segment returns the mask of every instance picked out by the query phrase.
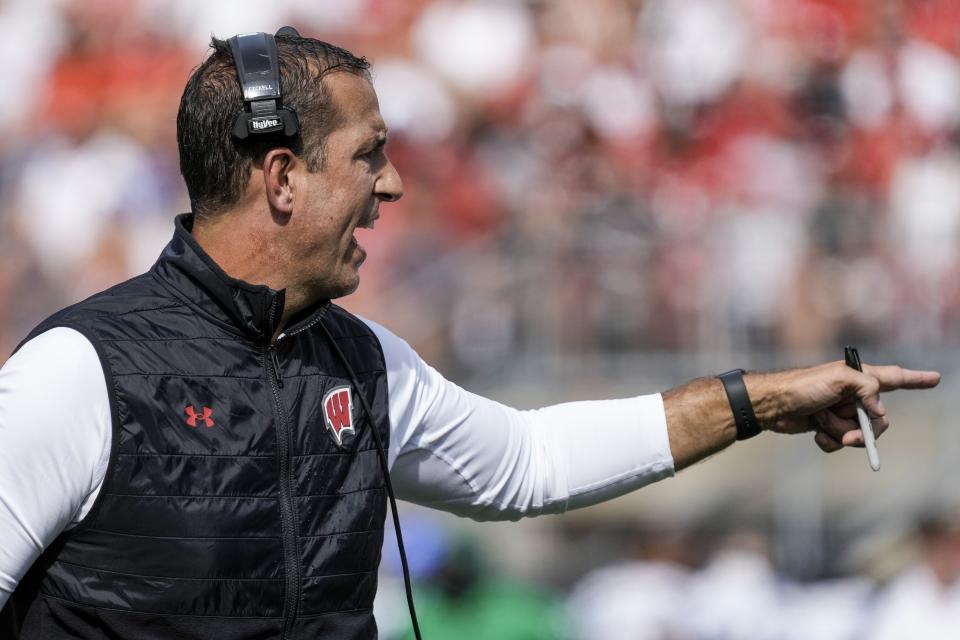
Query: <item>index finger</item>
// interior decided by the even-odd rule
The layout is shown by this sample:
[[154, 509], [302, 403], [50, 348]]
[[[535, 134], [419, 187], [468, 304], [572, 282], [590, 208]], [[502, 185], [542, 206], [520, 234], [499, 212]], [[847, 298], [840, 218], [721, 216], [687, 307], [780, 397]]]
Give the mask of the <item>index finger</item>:
[[940, 373], [935, 371], [924, 371], [907, 369], [894, 365], [883, 366], [863, 365], [863, 372], [879, 380], [880, 386], [880, 391], [890, 391], [898, 389], [923, 389], [936, 387], [940, 380]]

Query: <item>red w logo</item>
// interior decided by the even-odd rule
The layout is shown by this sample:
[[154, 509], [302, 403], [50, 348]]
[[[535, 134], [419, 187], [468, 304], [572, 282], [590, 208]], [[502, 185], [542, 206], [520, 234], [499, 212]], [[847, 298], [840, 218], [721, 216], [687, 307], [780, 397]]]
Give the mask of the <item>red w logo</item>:
[[349, 386], [340, 386], [329, 391], [324, 397], [322, 402], [324, 415], [326, 424], [338, 446], [342, 446], [344, 435], [355, 433], [353, 425], [351, 389]]
[[196, 428], [198, 419], [202, 420], [207, 428], [210, 428], [214, 426], [214, 422], [211, 418], [212, 413], [212, 409], [206, 406], [202, 406], [202, 414], [197, 413], [192, 405], [186, 407], [185, 411], [187, 415], [187, 424], [191, 427]]

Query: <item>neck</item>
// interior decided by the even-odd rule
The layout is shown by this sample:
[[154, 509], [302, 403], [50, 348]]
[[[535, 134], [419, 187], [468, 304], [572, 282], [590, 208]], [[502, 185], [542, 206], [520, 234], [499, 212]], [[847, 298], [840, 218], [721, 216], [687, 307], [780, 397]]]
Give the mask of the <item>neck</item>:
[[285, 290], [284, 307], [277, 334], [291, 316], [308, 307], [311, 302], [303, 288], [293, 284], [287, 274], [286, 266], [288, 262], [285, 255], [277, 249], [283, 244], [273, 241], [268, 230], [254, 223], [255, 217], [239, 211], [235, 211], [211, 217], [195, 217], [192, 235], [201, 247], [229, 276], [251, 284], [265, 285], [276, 291]]

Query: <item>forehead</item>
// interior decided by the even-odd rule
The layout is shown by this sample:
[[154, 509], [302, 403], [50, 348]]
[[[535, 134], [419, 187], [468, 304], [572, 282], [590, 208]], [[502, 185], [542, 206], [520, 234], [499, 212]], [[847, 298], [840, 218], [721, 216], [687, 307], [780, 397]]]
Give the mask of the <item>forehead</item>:
[[335, 132], [352, 138], [367, 137], [374, 133], [386, 131], [386, 127], [379, 110], [379, 105], [376, 93], [370, 81], [366, 77], [344, 72], [332, 74], [323, 80], [331, 97], [332, 106], [339, 122]]

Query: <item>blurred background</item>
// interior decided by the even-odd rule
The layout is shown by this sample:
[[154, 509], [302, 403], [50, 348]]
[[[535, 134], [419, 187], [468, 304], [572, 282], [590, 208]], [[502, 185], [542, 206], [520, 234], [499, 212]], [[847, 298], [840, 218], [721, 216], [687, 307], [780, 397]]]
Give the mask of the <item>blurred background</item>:
[[[391, 139], [389, 150], [407, 191], [360, 240], [370, 251], [360, 291], [341, 303], [402, 335], [450, 380], [517, 407], [653, 392], [735, 367], [771, 368], [840, 358], [843, 344], [856, 344], [867, 362], [892, 361], [945, 373], [940, 389], [886, 400], [895, 428], [880, 442], [884, 471], [872, 475], [860, 449], [823, 456], [809, 438], [761, 437], [642, 492], [591, 509], [519, 523], [481, 525], [406, 506], [403, 510], [425, 633], [430, 638], [663, 640], [954, 638], [960, 625], [960, 522], [957, 518], [960, 440], [949, 401], [960, 393], [960, 242], [960, 3], [952, 0], [354, 0], [194, 2], [190, 0], [0, 0], [0, 54], [6, 86], [0, 101], [0, 353], [6, 354], [45, 315], [149, 267], [171, 235], [173, 214], [190, 209], [178, 171], [174, 115], [185, 80], [206, 54], [209, 38], [290, 25], [369, 57]], [[386, 640], [409, 637], [395, 552], [388, 533], [377, 615]]]

